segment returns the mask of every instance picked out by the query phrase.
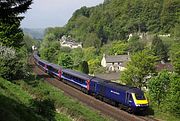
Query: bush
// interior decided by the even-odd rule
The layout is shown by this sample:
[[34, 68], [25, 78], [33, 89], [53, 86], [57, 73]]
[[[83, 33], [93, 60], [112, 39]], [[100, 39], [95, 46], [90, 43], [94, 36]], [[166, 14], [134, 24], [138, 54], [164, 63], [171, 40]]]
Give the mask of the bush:
[[21, 47], [23, 48], [19, 49], [19, 51], [16, 51], [12, 48], [11, 48], [4, 46], [0, 46], [0, 63], [1, 61], [0, 66], [0, 76], [8, 80], [13, 80], [17, 79], [24, 78], [26, 70], [26, 66], [27, 60], [26, 62], [27, 57], [25, 48]]

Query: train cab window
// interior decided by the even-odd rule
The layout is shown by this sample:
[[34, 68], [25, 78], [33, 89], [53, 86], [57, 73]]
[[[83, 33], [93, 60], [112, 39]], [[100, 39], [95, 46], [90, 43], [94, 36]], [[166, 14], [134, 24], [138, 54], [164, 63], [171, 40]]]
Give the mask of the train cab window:
[[146, 99], [144, 95], [145, 94], [135, 94], [136, 99], [139, 100], [145, 100]]
[[130, 93], [129, 97], [129, 101], [133, 101], [132, 95]]

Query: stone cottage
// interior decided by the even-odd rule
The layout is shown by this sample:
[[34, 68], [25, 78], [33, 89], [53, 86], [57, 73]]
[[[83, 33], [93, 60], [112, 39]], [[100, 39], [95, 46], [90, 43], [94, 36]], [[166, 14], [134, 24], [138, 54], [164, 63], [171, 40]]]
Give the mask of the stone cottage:
[[110, 56], [103, 54], [103, 57], [101, 61], [101, 65], [107, 69], [107, 71], [113, 72], [124, 71], [126, 69], [125, 66], [128, 61], [130, 61], [130, 56], [128, 55], [120, 55]]

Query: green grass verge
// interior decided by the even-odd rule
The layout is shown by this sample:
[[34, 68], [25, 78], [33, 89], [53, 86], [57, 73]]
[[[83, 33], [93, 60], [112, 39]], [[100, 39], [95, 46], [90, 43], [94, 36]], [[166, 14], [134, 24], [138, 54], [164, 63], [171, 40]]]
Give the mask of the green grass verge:
[[153, 109], [154, 114], [152, 116], [157, 119], [160, 119], [160, 121], [162, 120], [163, 121], [180, 121], [180, 115], [179, 117], [177, 116], [173, 116], [175, 115], [168, 113], [170, 112], [164, 112], [160, 109], [164, 107], [160, 107], [158, 110], [158, 107], [153, 104], [152, 106], [152, 103], [150, 107]]
[[[42, 98], [40, 97], [47, 98], [48, 98], [54, 101], [54, 104], [57, 111], [61, 114], [67, 116], [71, 119], [73, 120], [92, 121], [106, 121], [113, 120], [108, 117], [104, 116], [97, 111], [90, 108], [84, 105], [78, 101], [69, 97], [65, 95], [64, 95], [63, 91], [60, 90], [46, 83], [42, 80], [38, 80], [34, 81], [33, 78], [30, 82], [30, 80], [26, 81], [18, 81], [17, 84], [19, 84], [22, 89], [37, 98]], [[61, 120], [57, 117], [59, 116], [56, 116], [55, 120]], [[65, 119], [64, 119], [62, 120], [67, 120]]]
[[[27, 92], [23, 90], [21, 86], [14, 84], [8, 81], [1, 78], [0, 79], [0, 116], [0, 120], [3, 121], [47, 121], [49, 120], [36, 113], [33, 109], [31, 104], [32, 100], [34, 100], [32, 96]], [[59, 113], [55, 113], [55, 115], [54, 120], [65, 121], [70, 121], [71, 119], [66, 115]]]

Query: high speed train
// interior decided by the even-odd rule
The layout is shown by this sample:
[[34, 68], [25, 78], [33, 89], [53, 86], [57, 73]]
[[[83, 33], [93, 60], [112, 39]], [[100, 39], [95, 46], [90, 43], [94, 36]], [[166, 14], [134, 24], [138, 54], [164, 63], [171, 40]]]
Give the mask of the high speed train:
[[86, 93], [106, 102], [126, 110], [129, 112], [133, 113], [138, 112], [143, 112], [147, 110], [149, 105], [148, 101], [142, 90], [138, 88], [119, 84], [120, 83], [115, 83], [108, 80], [103, 79], [93, 76], [92, 76], [72, 70], [63, 68], [58, 65], [50, 63], [44, 60], [40, 59], [36, 51], [33, 55], [34, 59], [34, 62], [44, 71], [49, 74], [70, 85], [80, 90], [85, 93]]

